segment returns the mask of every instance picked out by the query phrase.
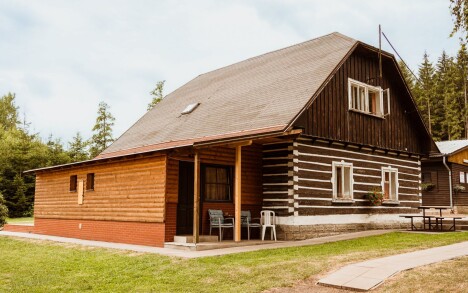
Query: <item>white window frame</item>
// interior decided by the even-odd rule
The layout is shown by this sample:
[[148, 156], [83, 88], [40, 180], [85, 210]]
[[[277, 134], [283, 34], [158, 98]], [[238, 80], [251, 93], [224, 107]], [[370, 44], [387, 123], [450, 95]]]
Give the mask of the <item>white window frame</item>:
[[[362, 82], [349, 78], [348, 79], [348, 96], [349, 110], [355, 111], [363, 113], [382, 118], [385, 117], [384, 110], [384, 101], [383, 96], [385, 91], [387, 95], [388, 111], [388, 115], [390, 111], [390, 93], [389, 89], [384, 90], [379, 86], [372, 86]], [[372, 113], [369, 108], [369, 91], [378, 93], [378, 97], [379, 101], [378, 105], [378, 109], [376, 109], [376, 113]], [[358, 87], [358, 94], [360, 88], [364, 88], [365, 92], [363, 99], [359, 96], [357, 105], [353, 105], [352, 90], [353, 86]], [[364, 106], [360, 106], [362, 102], [364, 102]]]
[[392, 187], [392, 178], [391, 173], [395, 173], [395, 198], [391, 198], [391, 195], [389, 195], [389, 199], [384, 199], [384, 202], [389, 202], [398, 203], [399, 201], [399, 185], [398, 172], [398, 168], [394, 168], [390, 166], [386, 167], [382, 167], [381, 176], [381, 183], [382, 193], [384, 196], [385, 188], [385, 173], [387, 172], [391, 174], [389, 174], [390, 186], [390, 191]]
[[[353, 185], [354, 187], [353, 164], [349, 163], [342, 160], [342, 161], [339, 162], [335, 161], [332, 162], [332, 179], [331, 177], [333, 196], [333, 201], [344, 202], [354, 202], [354, 192]], [[335, 182], [337, 181], [335, 179], [337, 175], [336, 173], [337, 167], [341, 167], [344, 168], [348, 167], [350, 170], [349, 175], [350, 173], [349, 184], [350, 184], [349, 189], [349, 197], [345, 198], [338, 198], [338, 194], [337, 193], [338, 189]], [[345, 179], [344, 181], [345, 172], [341, 172], [342, 179], [341, 181], [343, 185], [341, 190], [344, 190], [344, 185]]]

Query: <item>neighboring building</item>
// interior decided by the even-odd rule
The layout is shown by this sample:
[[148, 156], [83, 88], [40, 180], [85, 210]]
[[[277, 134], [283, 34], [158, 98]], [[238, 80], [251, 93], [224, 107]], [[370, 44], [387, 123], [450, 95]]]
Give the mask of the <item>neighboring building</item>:
[[436, 143], [441, 153], [433, 154], [428, 158], [422, 161], [422, 184], [423, 188], [422, 195], [422, 201], [424, 205], [433, 206], [455, 206], [459, 213], [468, 213], [468, 140], [456, 140], [437, 142]]
[[[401, 213], [416, 213], [421, 201], [420, 184], [420, 158], [437, 149], [424, 124], [393, 56], [371, 46], [337, 33], [332, 34], [262, 55], [200, 75], [164, 98], [159, 104], [146, 114], [99, 156], [90, 161], [33, 170], [36, 174], [35, 233], [161, 246], [178, 234], [207, 234], [209, 229], [207, 209], [217, 208], [240, 217], [240, 210], [250, 210], [256, 217], [262, 209], [274, 210], [278, 217], [279, 238], [300, 239], [352, 230], [401, 226], [402, 222], [397, 215]], [[382, 205], [371, 206], [365, 196], [372, 189], [385, 190], [386, 198]], [[240, 239], [240, 225], [235, 230], [236, 241]], [[379, 77], [379, 56], [381, 56], [382, 77]]]

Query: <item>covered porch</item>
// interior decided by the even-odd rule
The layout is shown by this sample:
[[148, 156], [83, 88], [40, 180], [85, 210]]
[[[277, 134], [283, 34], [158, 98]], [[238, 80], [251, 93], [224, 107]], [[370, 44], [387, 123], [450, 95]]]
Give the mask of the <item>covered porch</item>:
[[[291, 144], [293, 138], [300, 134], [298, 130], [279, 135], [225, 142], [215, 142], [199, 144], [183, 149], [178, 149], [168, 154], [166, 214], [166, 230], [165, 238], [166, 244], [189, 248], [190, 250], [222, 248], [243, 245], [254, 245], [271, 242], [260, 240], [260, 229], [251, 229], [251, 240], [247, 241], [247, 228], [242, 225], [241, 211], [249, 211], [252, 218], [259, 218], [261, 209], [276, 210], [264, 196], [264, 192], [269, 190], [264, 185], [264, 170], [265, 162], [270, 163], [264, 156], [265, 148], [273, 144]], [[218, 229], [214, 227], [210, 237], [210, 227], [209, 210], [221, 210], [227, 218], [234, 218], [234, 228], [224, 230], [222, 242], [218, 242]], [[275, 185], [281, 186], [286, 192], [284, 196], [288, 197], [287, 190], [287, 171], [283, 171], [286, 181]], [[287, 166], [290, 158], [286, 154], [281, 165]], [[264, 239], [270, 239], [269, 229]], [[287, 205], [288, 199], [282, 199]]]

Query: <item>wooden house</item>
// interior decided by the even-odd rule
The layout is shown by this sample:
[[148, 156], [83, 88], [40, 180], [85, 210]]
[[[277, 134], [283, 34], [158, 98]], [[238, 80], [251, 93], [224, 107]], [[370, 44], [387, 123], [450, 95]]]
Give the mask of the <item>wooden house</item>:
[[441, 153], [432, 154], [429, 158], [422, 159], [422, 201], [424, 205], [431, 206], [448, 206], [456, 208], [459, 213], [468, 213], [468, 140], [456, 140], [450, 141], [435, 142]]
[[[420, 182], [422, 157], [437, 149], [423, 122], [393, 55], [338, 33], [328, 35], [252, 58], [200, 75], [167, 96], [153, 109], [147, 113], [94, 160], [33, 170], [36, 174], [35, 232], [81, 238], [161, 246], [179, 234], [193, 234], [196, 242], [199, 235], [209, 233], [208, 209], [220, 209], [235, 216], [236, 224], [233, 235], [236, 242], [241, 240], [240, 210], [250, 210], [255, 217], [263, 209], [274, 210], [277, 216], [279, 239], [301, 239], [353, 230], [402, 226], [398, 213], [416, 213], [421, 201]], [[381, 205], [371, 206], [365, 195], [373, 190], [384, 190], [385, 198]]]

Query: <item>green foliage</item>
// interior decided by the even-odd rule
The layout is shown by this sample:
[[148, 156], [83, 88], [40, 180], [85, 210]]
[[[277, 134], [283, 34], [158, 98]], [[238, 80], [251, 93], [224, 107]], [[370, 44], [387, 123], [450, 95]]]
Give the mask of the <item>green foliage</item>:
[[462, 33], [462, 41], [466, 43], [467, 38], [468, 28], [468, 0], [450, 0], [450, 11], [454, 19], [454, 27], [451, 33], [451, 36], [454, 36], [455, 33], [458, 32]]
[[148, 105], [147, 109], [148, 111], [150, 110], [158, 103], [162, 100], [164, 96], [163, 95], [164, 85], [165, 81], [164, 80], [162, 81], [158, 81], [155, 87], [150, 93], [153, 97], [152, 101]]
[[114, 140], [112, 136], [112, 127], [114, 124], [115, 119], [109, 111], [109, 105], [104, 102], [100, 102], [97, 114], [96, 122], [92, 130], [94, 133], [91, 140], [90, 145], [91, 143], [90, 153], [91, 157], [95, 157], [108, 147]]
[[381, 205], [383, 201], [384, 197], [383, 198], [383, 193], [380, 188], [376, 187], [368, 191], [368, 192], [365, 196], [366, 199], [369, 200], [370, 204], [374, 206]]
[[0, 129], [6, 130], [15, 129], [19, 123], [18, 114], [18, 108], [15, 104], [15, 98], [16, 98], [15, 94], [9, 93], [0, 98]]
[[2, 194], [0, 192], [0, 228], [3, 227], [6, 222], [6, 218], [8, 217], [8, 209], [5, 204], [6, 204], [6, 201], [4, 199]]
[[80, 133], [81, 132], [77, 132], [75, 136], [76, 137], [73, 137], [71, 142], [69, 142], [69, 145], [68, 154], [70, 158], [73, 162], [83, 161], [89, 159], [89, 155], [88, 150], [89, 142], [83, 139], [83, 138]]
[[433, 137], [435, 141], [461, 139], [467, 137], [468, 121], [468, 103], [466, 95], [467, 87], [467, 81], [468, 55], [465, 44], [462, 44], [456, 58], [450, 56], [444, 51], [438, 59], [435, 66], [430, 62], [428, 53], [424, 54], [422, 62], [419, 67], [418, 76], [418, 80], [414, 79], [407, 69], [402, 68], [403, 76], [408, 84], [424, 121]]

